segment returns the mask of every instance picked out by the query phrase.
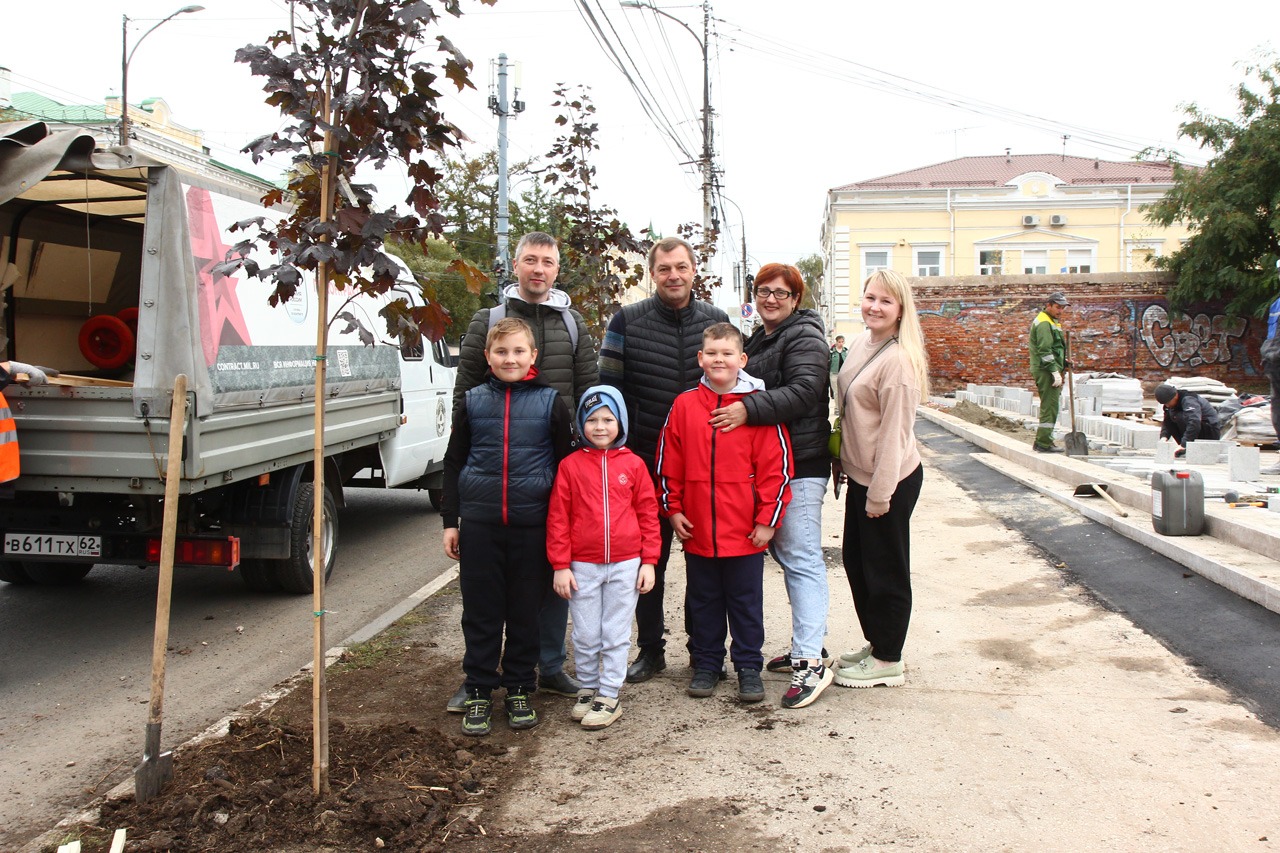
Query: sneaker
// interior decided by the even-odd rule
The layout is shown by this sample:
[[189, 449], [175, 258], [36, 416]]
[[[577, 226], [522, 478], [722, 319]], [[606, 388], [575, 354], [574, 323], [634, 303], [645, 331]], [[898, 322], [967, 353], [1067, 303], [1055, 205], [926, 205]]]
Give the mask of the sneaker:
[[589, 730], [599, 730], [607, 727], [621, 716], [622, 709], [618, 698], [597, 697], [591, 705], [590, 709], [581, 721], [582, 728]]
[[793, 709], [802, 708], [814, 702], [826, 687], [832, 683], [834, 674], [830, 666], [822, 665], [815, 667], [802, 665], [793, 670], [792, 681], [781, 701], [782, 708]]
[[649, 680], [658, 672], [665, 670], [666, 664], [664, 651], [658, 650], [646, 650], [642, 649], [635, 661], [627, 670], [626, 681], [632, 683], [637, 683]]
[[743, 669], [737, 671], [738, 681], [738, 687], [737, 698], [743, 703], [759, 702], [765, 698], [765, 690], [759, 670], [749, 669]]
[[576, 700], [573, 705], [570, 713], [571, 719], [580, 723], [591, 708], [595, 700], [596, 690], [588, 688], [580, 688], [576, 695]]
[[578, 695], [581, 685], [578, 681], [563, 671], [548, 676], [540, 676], [537, 685], [537, 691], [551, 693], [563, 696], [573, 697]]
[[[771, 672], [790, 672], [794, 669], [790, 653], [788, 652], [773, 658], [767, 662], [765, 669]], [[831, 667], [834, 662], [827, 649], [824, 646], [821, 650], [821, 656], [822, 662], [825, 667]]]
[[462, 732], [466, 735], [476, 737], [485, 736], [491, 733], [491, 724], [492, 703], [490, 699], [481, 695], [478, 691], [473, 691], [466, 700], [462, 725]]
[[695, 698], [707, 698], [713, 695], [716, 686], [719, 680], [719, 673], [713, 670], [695, 670], [694, 674], [687, 689], [688, 695]]
[[862, 688], [880, 686], [894, 687], [903, 685], [905, 681], [902, 661], [895, 662], [876, 668], [874, 658], [869, 656], [854, 665], [837, 669], [834, 680], [837, 685], [845, 687]]
[[509, 727], [513, 730], [521, 730], [533, 728], [539, 723], [538, 717], [529, 700], [529, 692], [524, 688], [516, 688], [509, 692], [504, 701], [505, 706], [508, 717]]
[[[839, 668], [849, 667], [853, 666], [871, 655], [872, 649], [870, 643], [864, 645], [861, 649], [848, 651], [840, 654], [838, 661]], [[824, 662], [829, 667], [833, 665], [829, 662]]]
[[468, 697], [465, 681], [453, 695], [449, 700], [446, 707], [448, 713], [466, 713], [466, 704]]

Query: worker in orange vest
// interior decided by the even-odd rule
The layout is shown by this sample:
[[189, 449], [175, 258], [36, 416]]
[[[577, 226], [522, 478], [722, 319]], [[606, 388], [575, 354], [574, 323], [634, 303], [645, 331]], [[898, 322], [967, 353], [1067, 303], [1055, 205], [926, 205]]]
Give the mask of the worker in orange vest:
[[16, 479], [19, 475], [19, 448], [15, 421], [8, 403], [1, 391], [16, 381], [26, 385], [39, 385], [47, 383], [48, 379], [44, 369], [16, 361], [0, 361], [0, 483], [6, 483]]

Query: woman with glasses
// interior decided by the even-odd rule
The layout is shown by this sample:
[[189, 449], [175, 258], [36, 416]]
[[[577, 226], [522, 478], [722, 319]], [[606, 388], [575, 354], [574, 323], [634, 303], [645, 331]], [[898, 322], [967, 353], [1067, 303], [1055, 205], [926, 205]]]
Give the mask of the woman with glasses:
[[830, 429], [828, 406], [829, 348], [823, 323], [817, 311], [799, 308], [805, 292], [804, 281], [797, 267], [775, 263], [763, 266], [756, 275], [754, 291], [756, 313], [761, 322], [746, 342], [747, 372], [765, 382], [765, 389], [713, 412], [712, 426], [727, 431], [744, 424], [761, 425], [785, 424], [789, 430], [794, 458], [793, 496], [785, 518], [770, 545], [770, 553], [782, 567], [792, 610], [792, 645], [790, 651], [768, 661], [767, 670], [791, 672], [792, 681], [780, 704], [785, 708], [801, 708], [813, 703], [834, 677], [823, 647], [828, 607], [827, 575], [821, 547], [821, 509], [831, 468], [828, 444]]

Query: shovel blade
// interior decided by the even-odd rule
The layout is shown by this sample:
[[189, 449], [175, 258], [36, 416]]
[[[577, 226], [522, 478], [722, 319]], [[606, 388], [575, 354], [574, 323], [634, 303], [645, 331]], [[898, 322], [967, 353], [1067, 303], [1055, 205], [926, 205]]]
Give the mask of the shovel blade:
[[1086, 434], [1082, 432], [1076, 431], [1067, 434], [1064, 439], [1064, 443], [1065, 451], [1068, 456], [1088, 456], [1088, 440]]
[[160, 752], [161, 723], [156, 722], [147, 722], [143, 761], [135, 771], [135, 800], [140, 803], [144, 803], [158, 795], [164, 787], [173, 777], [173, 752]]
[[173, 779], [173, 752], [165, 752], [155, 756], [145, 756], [142, 762], [135, 771], [135, 800], [139, 803], [144, 803], [159, 795], [165, 786]]

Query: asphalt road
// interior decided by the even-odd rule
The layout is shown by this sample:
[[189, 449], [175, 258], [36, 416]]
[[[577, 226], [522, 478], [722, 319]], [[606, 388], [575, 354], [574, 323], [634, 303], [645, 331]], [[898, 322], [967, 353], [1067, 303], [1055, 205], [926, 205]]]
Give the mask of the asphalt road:
[[[80, 585], [62, 588], [0, 584], [0, 824], [0, 850], [16, 849], [21, 841], [48, 828], [70, 809], [130, 777], [141, 758], [150, 686], [150, 659], [155, 607], [156, 571], [100, 565]], [[250, 594], [236, 574], [211, 569], [178, 571], [175, 576], [166, 682], [164, 748], [172, 748], [299, 669], [312, 658], [311, 597]], [[333, 646], [446, 569], [449, 564], [441, 551], [439, 519], [424, 493], [352, 489], [340, 518], [339, 554], [327, 593], [327, 646]]]
[[1178, 563], [1164, 557], [992, 470], [972, 457], [985, 451], [922, 419], [916, 426], [917, 437], [937, 455], [927, 463], [961, 486], [1008, 527], [1017, 531], [1054, 561], [1065, 575], [1089, 589], [1105, 607], [1120, 613], [1201, 670], [1201, 674], [1232, 692], [1252, 711], [1273, 726], [1280, 727], [1280, 616], [1207, 580]]

